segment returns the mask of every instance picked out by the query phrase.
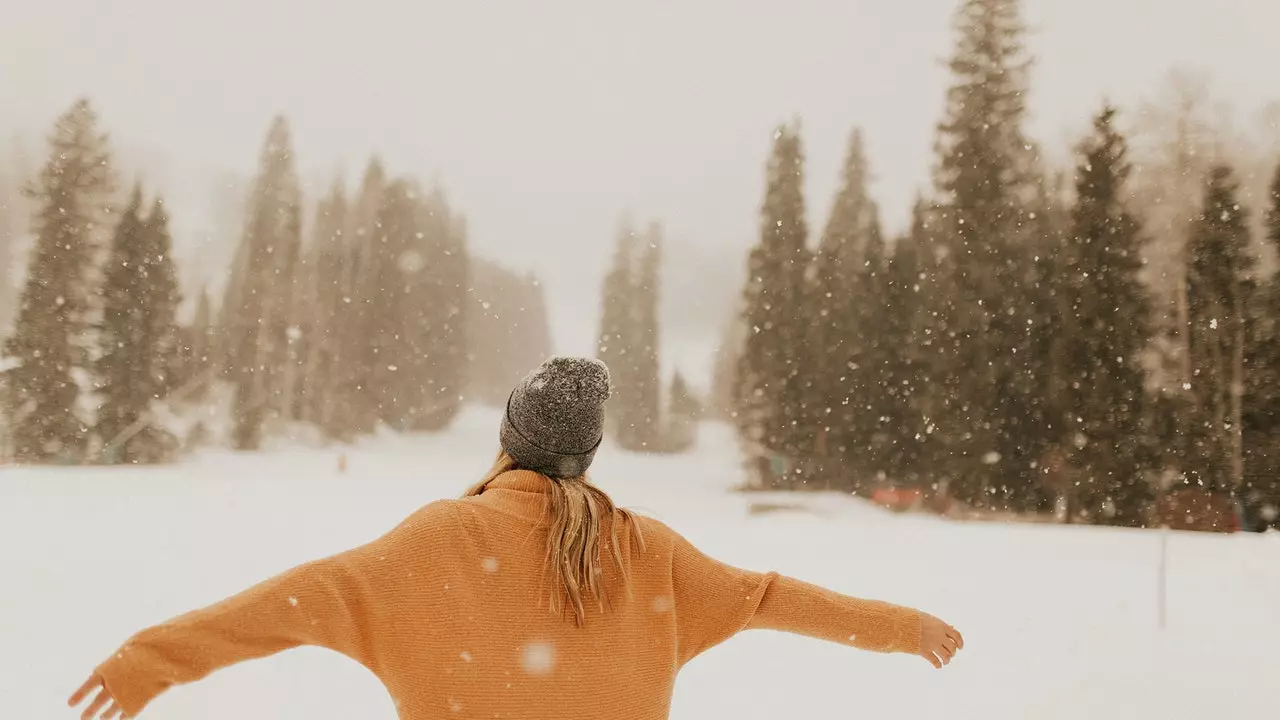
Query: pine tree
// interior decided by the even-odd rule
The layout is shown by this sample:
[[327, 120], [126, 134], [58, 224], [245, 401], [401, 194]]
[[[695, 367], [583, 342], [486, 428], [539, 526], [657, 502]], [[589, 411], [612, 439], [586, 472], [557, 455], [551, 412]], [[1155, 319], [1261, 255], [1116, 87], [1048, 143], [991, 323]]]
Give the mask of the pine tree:
[[880, 480], [886, 479], [893, 468], [893, 424], [895, 420], [895, 403], [886, 381], [896, 362], [896, 357], [900, 350], [885, 332], [892, 327], [889, 318], [892, 293], [888, 250], [881, 231], [877, 213], [873, 209], [867, 242], [857, 284], [860, 289], [860, 297], [858, 327], [861, 359], [851, 371], [857, 391], [858, 402], [856, 426], [859, 430], [863, 472]]
[[97, 431], [103, 446], [103, 458], [109, 463], [151, 463], [166, 460], [175, 448], [175, 442], [165, 429], [154, 424], [149, 416], [153, 404], [163, 398], [171, 387], [177, 349], [176, 309], [179, 299], [167, 215], [159, 198], [146, 218], [140, 217], [141, 189], [135, 186], [130, 204], [120, 219], [110, 248], [103, 286], [104, 308], [101, 329], [103, 353], [96, 366], [102, 387]]
[[1151, 308], [1141, 276], [1143, 239], [1138, 221], [1124, 208], [1125, 184], [1130, 172], [1125, 140], [1114, 127], [1115, 110], [1108, 105], [1094, 118], [1093, 134], [1080, 145], [1076, 179], [1076, 201], [1072, 213], [1063, 284], [1065, 320], [1055, 352], [1062, 364], [1070, 426], [1063, 428], [1062, 446], [1075, 449], [1069, 455], [1079, 495], [1096, 517], [1111, 515], [1116, 523], [1138, 525], [1151, 490], [1143, 477], [1142, 438], [1146, 373], [1141, 360], [1152, 335]]
[[897, 239], [887, 264], [886, 307], [882, 337], [886, 346], [894, 349], [883, 372], [883, 381], [889, 405], [887, 427], [890, 449], [885, 460], [889, 475], [902, 485], [919, 486], [925, 464], [921, 449], [927, 438], [922, 408], [918, 407], [917, 394], [928, 390], [924, 322], [923, 283], [930, 258], [927, 234], [927, 207], [918, 199], [913, 207], [911, 228], [908, 234]]
[[349, 435], [373, 432], [379, 420], [379, 401], [375, 378], [379, 364], [374, 321], [378, 314], [381, 295], [377, 270], [383, 264], [382, 255], [384, 247], [379, 215], [387, 192], [388, 181], [381, 161], [375, 157], [367, 164], [359, 193], [349, 214], [348, 247], [351, 257], [351, 267], [346, 291], [351, 300], [343, 322], [341, 346], [348, 351], [343, 357], [341, 379], [343, 394], [350, 404], [343, 416], [346, 431]]
[[[1066, 456], [1070, 431], [1073, 427], [1071, 371], [1066, 354], [1074, 321], [1073, 294], [1067, 287], [1082, 278], [1071, 275], [1071, 210], [1074, 202], [1067, 197], [1068, 178], [1064, 172], [1039, 181], [1031, 226], [1036, 231], [1030, 246], [1034, 256], [1034, 280], [1027, 289], [1028, 319], [1031, 331], [1030, 363], [1037, 371], [1026, 431], [1032, 458], [1033, 481], [1025, 490], [1038, 496], [1042, 510], [1054, 509], [1063, 520], [1071, 521], [1078, 512], [1080, 489], [1076, 484]], [[1029, 502], [1023, 509], [1032, 509]]]
[[467, 248], [467, 232], [465, 218], [453, 212], [442, 192], [438, 189], [427, 198], [423, 223], [427, 231], [419, 237], [419, 251], [424, 259], [424, 271], [420, 280], [423, 300], [419, 307], [428, 335], [425, 371], [422, 377], [427, 396], [414, 424], [414, 430], [435, 431], [446, 428], [460, 409], [465, 382], [466, 342], [466, 296], [470, 272]]
[[630, 353], [630, 376], [628, 381], [634, 385], [635, 391], [630, 427], [632, 431], [632, 448], [651, 452], [661, 443], [662, 426], [659, 342], [660, 275], [662, 246], [661, 227], [653, 222], [648, 230], [646, 243], [642, 250], [631, 293], [632, 307], [631, 334], [627, 342]]
[[[1263, 281], [1259, 292], [1251, 295], [1252, 307], [1248, 311], [1250, 323], [1246, 363], [1246, 377], [1243, 413], [1244, 499], [1247, 514], [1254, 528], [1280, 527], [1280, 268]], [[1280, 253], [1280, 166], [1278, 166], [1266, 194], [1267, 210], [1263, 216], [1264, 235]]]
[[602, 296], [603, 303], [597, 357], [610, 366], [616, 391], [608, 423], [621, 448], [634, 451], [657, 451], [662, 441], [661, 406], [661, 383], [659, 375], [659, 335], [658, 322], [661, 251], [661, 227], [652, 223], [644, 239], [633, 231], [628, 220], [620, 225], [613, 262], [604, 280]]
[[805, 416], [804, 399], [808, 377], [801, 365], [807, 323], [803, 314], [805, 277], [808, 265], [807, 232], [802, 191], [804, 161], [798, 129], [784, 126], [775, 131], [773, 150], [766, 173], [766, 190], [761, 212], [761, 235], [748, 260], [748, 276], [744, 293], [744, 318], [748, 333], [738, 368], [738, 425], [757, 461], [763, 460], [769, 467], [768, 485], [791, 485], [804, 478], [799, 461], [811, 452], [811, 432], [801, 423]]
[[212, 301], [208, 290], [204, 288], [199, 295], [194, 315], [189, 326], [183, 329], [180, 334], [182, 338], [181, 381], [184, 385], [188, 383], [195, 383], [195, 387], [188, 389], [186, 398], [193, 401], [199, 401], [206, 398], [214, 376], [213, 370], [219, 366], [218, 362], [213, 321]]
[[1242, 430], [1245, 340], [1247, 332], [1247, 309], [1253, 302], [1254, 282], [1252, 274], [1256, 261], [1251, 252], [1246, 213], [1238, 199], [1238, 184], [1230, 167], [1218, 166], [1212, 169], [1206, 186], [1202, 210], [1192, 228], [1189, 247], [1188, 292], [1191, 325], [1190, 350], [1193, 372], [1192, 390], [1199, 414], [1193, 439], [1188, 478], [1210, 489], [1227, 492], [1239, 490], [1244, 482]]
[[306, 417], [319, 425], [328, 438], [348, 439], [345, 422], [340, 419], [348, 405], [340, 379], [343, 374], [342, 363], [346, 354], [355, 348], [343, 347], [343, 325], [351, 304], [347, 283], [351, 262], [349, 247], [346, 236], [346, 200], [340, 179], [335, 179], [328, 196], [317, 205], [309, 263], [314, 272], [310, 290], [308, 326], [304, 333], [307, 351], [303, 374], [307, 408]]
[[873, 232], [878, 234], [875, 205], [867, 192], [868, 174], [861, 131], [853, 131], [843, 169], [842, 182], [814, 257], [808, 282], [805, 316], [811, 318], [810, 336], [804, 346], [811, 357], [806, 359], [804, 371], [809, 378], [806, 425], [816, 431], [813, 453], [816, 464], [812, 472], [822, 483], [852, 490], [859, 486], [855, 474], [865, 469], [863, 452], [872, 430], [866, 424], [867, 388], [861, 382], [867, 378], [867, 353], [870, 337], [865, 323], [871, 316], [864, 307], [867, 300], [862, 282], [867, 278], [867, 255]]
[[607, 423], [611, 433], [623, 447], [630, 448], [635, 418], [634, 413], [637, 391], [630, 378], [633, 329], [633, 280], [639, 247], [639, 240], [629, 222], [624, 219], [617, 234], [612, 262], [603, 280], [601, 317], [596, 356], [610, 368], [614, 387], [613, 401], [609, 403]]
[[92, 360], [87, 347], [91, 332], [100, 248], [99, 238], [113, 184], [105, 136], [98, 131], [96, 115], [87, 101], [80, 100], [59, 118], [51, 135], [48, 159], [29, 195], [39, 206], [33, 221], [35, 242], [12, 336], [5, 343], [8, 418], [12, 428], [13, 456], [19, 462], [77, 461], [82, 455], [88, 427], [77, 406], [82, 392], [80, 374]]
[[370, 376], [379, 418], [394, 429], [407, 430], [412, 428], [426, 393], [419, 378], [426, 351], [426, 329], [418, 322], [408, 323], [409, 319], [417, 320], [417, 276], [422, 270], [424, 259], [416, 246], [419, 229], [419, 189], [411, 180], [397, 179], [388, 186], [378, 215], [372, 284], [381, 295], [369, 319], [373, 348]]
[[297, 333], [291, 327], [294, 309], [294, 275], [300, 251], [300, 193], [293, 165], [289, 128], [283, 118], [274, 119], [261, 154], [259, 174], [249, 200], [246, 226], [223, 306], [225, 335], [227, 339], [229, 375], [235, 387], [233, 444], [239, 449], [256, 449], [260, 445], [264, 423], [273, 416], [287, 416], [293, 405], [292, 391]]
[[945, 118], [939, 127], [936, 187], [939, 196], [940, 236], [946, 250], [949, 293], [935, 297], [944, 325], [937, 356], [937, 433], [949, 451], [948, 473], [955, 478], [954, 493], [962, 500], [986, 507], [1026, 503], [1035, 451], [1027, 436], [1037, 389], [1031, 359], [1030, 306], [1024, 293], [1035, 275], [1026, 241], [1032, 230], [1027, 203], [1034, 190], [1035, 151], [1022, 132], [1029, 61], [1022, 40], [1023, 29], [1017, 0], [964, 0], [955, 20], [959, 38], [950, 66], [955, 82], [948, 92]]
[[698, 421], [702, 413], [702, 407], [693, 394], [682, 374], [678, 370], [674, 373], [670, 383], [664, 436], [659, 444], [664, 452], [685, 452], [696, 443]]
[[735, 313], [722, 332], [720, 341], [715, 351], [712, 372], [711, 387], [705, 411], [709, 417], [724, 420], [733, 420], [737, 413], [736, 387], [738, 359], [741, 354], [746, 335], [745, 327], [740, 314]]
[[0, 334], [7, 334], [13, 313], [14, 291], [17, 287], [14, 260], [19, 236], [15, 189], [12, 185], [6, 168], [0, 167]]

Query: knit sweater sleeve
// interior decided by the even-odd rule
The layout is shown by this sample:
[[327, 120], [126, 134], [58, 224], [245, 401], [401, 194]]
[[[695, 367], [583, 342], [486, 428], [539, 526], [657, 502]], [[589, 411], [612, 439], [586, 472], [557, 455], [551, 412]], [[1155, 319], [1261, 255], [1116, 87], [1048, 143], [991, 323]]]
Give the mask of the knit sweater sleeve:
[[213, 605], [186, 614], [137, 633], [95, 670], [126, 715], [135, 716], [153, 699], [172, 686], [193, 682], [231, 664], [267, 656], [302, 645], [320, 646], [344, 654], [378, 673], [377, 654], [371, 629], [385, 611], [383, 598], [387, 596], [392, 566], [407, 561], [406, 553], [415, 555], [415, 527], [423, 525], [423, 510], [378, 540], [337, 555], [298, 566]]
[[916, 610], [879, 601], [852, 597], [775, 573], [759, 573], [736, 568], [709, 557], [673, 531], [672, 564], [680, 664], [744, 630], [765, 629], [792, 633], [877, 652], [917, 653], [920, 645], [921, 614]]

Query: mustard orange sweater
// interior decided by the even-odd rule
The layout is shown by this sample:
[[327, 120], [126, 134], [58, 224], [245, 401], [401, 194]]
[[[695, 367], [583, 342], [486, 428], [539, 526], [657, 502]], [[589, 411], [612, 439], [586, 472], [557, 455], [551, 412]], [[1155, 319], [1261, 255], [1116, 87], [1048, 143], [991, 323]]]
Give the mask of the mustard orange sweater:
[[96, 670], [112, 695], [131, 717], [169, 687], [197, 680], [222, 667], [302, 645], [323, 646], [355, 659], [381, 678], [404, 720], [446, 718], [599, 720], [659, 720], [667, 717], [676, 673], [692, 658], [743, 630], [757, 628], [787, 631], [879, 652], [917, 652], [920, 640], [921, 615], [912, 609], [849, 597], [785, 577], [739, 570], [705, 556], [672, 530], [654, 520], [639, 518], [646, 551], [630, 553], [631, 593], [625, 592], [612, 562], [603, 563], [612, 606], [605, 612], [591, 603], [584, 628], [548, 609], [543, 520], [547, 479], [520, 470], [498, 477], [479, 497], [430, 503], [377, 541], [329, 558], [305, 564], [223, 601], [138, 633]]

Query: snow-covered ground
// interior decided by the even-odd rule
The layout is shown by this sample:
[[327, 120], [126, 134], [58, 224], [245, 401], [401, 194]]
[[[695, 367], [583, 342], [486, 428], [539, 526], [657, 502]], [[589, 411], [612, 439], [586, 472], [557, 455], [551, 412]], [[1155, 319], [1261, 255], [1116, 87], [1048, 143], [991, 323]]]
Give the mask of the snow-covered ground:
[[[731, 439], [723, 428], [708, 427], [698, 452], [677, 458], [636, 457], [605, 447], [592, 474], [623, 504], [661, 518], [716, 557], [756, 569], [774, 569], [846, 592], [918, 606], [951, 621], [966, 634], [967, 650], [941, 673], [915, 658], [875, 655], [774, 633], [747, 633], [697, 659], [681, 674], [673, 718], [1067, 718], [1268, 717], [1280, 704], [1280, 535], [1169, 535], [1167, 630], [1157, 629], [1158, 532], [960, 523], [887, 514], [848, 498], [826, 495], [768, 497], [728, 492], [741, 479]], [[497, 413], [473, 408], [444, 436], [374, 438], [349, 453], [348, 472], [338, 472], [337, 450], [280, 451], [251, 455], [210, 451], [173, 468], [0, 470], [0, 710], [7, 719], [72, 718], [63, 701], [93, 665], [135, 629], [225, 596], [284, 568], [374, 538], [425, 501], [458, 494], [485, 471], [496, 447]], [[233, 668], [159, 699], [145, 717], [222, 720], [226, 718], [394, 718], [392, 703], [375, 679], [355, 663], [323, 650], [303, 649]], [[799, 508], [751, 513], [751, 505], [770, 498]]]

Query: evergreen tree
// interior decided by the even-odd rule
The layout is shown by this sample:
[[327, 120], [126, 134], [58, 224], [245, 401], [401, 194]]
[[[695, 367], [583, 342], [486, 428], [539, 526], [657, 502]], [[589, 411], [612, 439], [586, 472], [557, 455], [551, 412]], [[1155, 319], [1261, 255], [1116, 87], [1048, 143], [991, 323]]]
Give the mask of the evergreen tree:
[[803, 196], [803, 156], [798, 129], [784, 126], [775, 131], [773, 151], [767, 167], [765, 196], [761, 210], [761, 239], [750, 253], [744, 297], [744, 319], [748, 332], [738, 369], [738, 425], [756, 458], [769, 464], [769, 476], [763, 480], [772, 485], [791, 485], [804, 478], [797, 462], [811, 451], [808, 428], [804, 427], [804, 396], [809, 378], [801, 366], [807, 326], [803, 311], [806, 268], [809, 263]]
[[212, 301], [207, 288], [199, 294], [194, 315], [190, 324], [179, 333], [182, 338], [181, 357], [181, 375], [179, 379], [182, 384], [195, 383], [195, 387], [187, 389], [186, 399], [197, 401], [206, 398], [213, 378], [212, 370], [218, 366], [213, 320]]
[[1036, 400], [1036, 368], [1032, 366], [1031, 305], [1026, 295], [1035, 275], [1027, 242], [1033, 230], [1028, 203], [1034, 193], [1035, 151], [1022, 132], [1029, 61], [1022, 39], [1023, 31], [1017, 0], [964, 0], [955, 21], [959, 39], [950, 66], [955, 81], [948, 93], [944, 120], [939, 127], [936, 187], [939, 197], [940, 233], [947, 255], [948, 293], [934, 298], [942, 303], [936, 310], [944, 323], [935, 374], [938, 414], [932, 418], [950, 455], [948, 470], [955, 480], [954, 493], [962, 500], [982, 506], [1026, 507], [1034, 480], [1030, 470], [1036, 452], [1028, 432]]
[[373, 349], [373, 364], [370, 373], [379, 418], [397, 431], [413, 428], [417, 413], [424, 405], [425, 389], [419, 381], [427, 350], [426, 328], [419, 322], [417, 277], [422, 271], [424, 259], [416, 247], [419, 231], [419, 189], [411, 180], [397, 179], [388, 186], [378, 215], [372, 286], [381, 294], [369, 319]]
[[897, 239], [887, 264], [886, 301], [882, 339], [886, 347], [893, 348], [883, 372], [883, 381], [889, 406], [886, 425], [889, 441], [889, 451], [885, 460], [889, 475], [902, 485], [920, 486], [925, 463], [921, 448], [927, 440], [923, 408], [918, 406], [916, 394], [929, 391], [925, 343], [930, 337], [925, 331], [924, 304], [922, 300], [926, 270], [931, 259], [927, 231], [927, 207], [918, 199], [913, 207], [911, 228], [908, 234]]
[[33, 222], [35, 242], [12, 336], [5, 342], [7, 415], [12, 429], [13, 458], [19, 462], [77, 461], [81, 457], [88, 427], [77, 406], [83, 389], [78, 382], [91, 358], [87, 353], [94, 303], [101, 228], [113, 183], [105, 137], [97, 129], [97, 117], [87, 101], [80, 100], [58, 119], [49, 140], [49, 157], [29, 195], [38, 206]]
[[652, 451], [661, 443], [661, 394], [659, 340], [660, 273], [662, 244], [661, 229], [655, 222], [649, 228], [631, 290], [632, 308], [631, 334], [626, 343], [630, 354], [630, 370], [628, 380], [635, 388], [630, 423], [631, 448]]
[[702, 408], [690, 389], [682, 374], [677, 370], [674, 374], [670, 383], [664, 436], [660, 444], [664, 452], [685, 452], [696, 443], [697, 425], [702, 413]]
[[453, 216], [440, 193], [425, 198], [415, 182], [398, 179], [387, 188], [377, 223], [379, 233], [370, 284], [380, 292], [372, 317], [373, 348], [372, 383], [381, 420], [398, 430], [437, 430], [446, 426], [458, 411], [465, 378], [464, 365], [466, 356], [465, 299], [469, 271], [466, 253], [465, 226], [459, 217]]
[[130, 204], [119, 221], [110, 249], [103, 286], [104, 308], [101, 330], [104, 351], [96, 366], [102, 387], [97, 429], [103, 448], [103, 458], [109, 463], [148, 463], [166, 460], [175, 447], [175, 440], [162, 428], [152, 424], [149, 415], [153, 404], [163, 398], [171, 387], [177, 349], [176, 309], [179, 299], [167, 214], [158, 198], [147, 218], [140, 217], [141, 189], [135, 186]]
[[292, 385], [294, 378], [296, 331], [290, 331], [294, 308], [294, 279], [300, 248], [300, 193], [293, 165], [289, 128], [283, 118], [274, 119], [261, 154], [259, 173], [249, 200], [246, 225], [223, 305], [225, 335], [228, 345], [227, 359], [230, 378], [235, 386], [233, 443], [237, 449], [256, 449], [260, 445], [264, 423], [273, 416], [287, 416], [293, 406]]
[[611, 433], [623, 447], [630, 447], [637, 389], [629, 383], [633, 333], [633, 278], [636, 274], [636, 260], [639, 250], [639, 240], [629, 222], [624, 220], [619, 226], [612, 262], [603, 279], [601, 320], [597, 346], [597, 357], [610, 368], [614, 387], [613, 401], [609, 403], [607, 423]]
[[[1249, 520], [1254, 529], [1280, 526], [1280, 269], [1276, 269], [1270, 278], [1263, 281], [1261, 291], [1252, 295], [1253, 307], [1248, 310], [1250, 328], [1246, 361], [1246, 381], [1243, 414], [1244, 478], [1244, 501]], [[1264, 236], [1280, 251], [1280, 166], [1278, 166], [1266, 194], [1267, 211], [1263, 215]]]
[[1062, 364], [1070, 425], [1059, 429], [1071, 433], [1062, 439], [1063, 446], [1075, 449], [1069, 454], [1080, 496], [1093, 513], [1127, 525], [1140, 525], [1150, 489], [1142, 475], [1144, 465], [1142, 449], [1145, 371], [1141, 360], [1152, 335], [1150, 304], [1140, 274], [1142, 267], [1142, 240], [1139, 223], [1124, 207], [1125, 184], [1130, 172], [1125, 140], [1114, 127], [1115, 109], [1107, 106], [1094, 118], [1093, 134], [1082, 143], [1076, 174], [1076, 202], [1072, 211], [1063, 287], [1066, 317], [1055, 352]]
[[348, 405], [340, 379], [343, 373], [341, 365], [345, 355], [355, 349], [343, 346], [343, 324], [351, 305], [347, 277], [350, 273], [350, 251], [346, 236], [346, 201], [340, 180], [333, 182], [329, 195], [317, 205], [309, 264], [313, 270], [309, 301], [308, 326], [305, 332], [307, 354], [303, 372], [307, 411], [304, 417], [318, 424], [329, 438], [347, 439], [346, 424], [341, 418]]
[[1190, 349], [1193, 371], [1192, 391], [1199, 415], [1193, 438], [1188, 478], [1205, 487], [1221, 491], [1236, 491], [1244, 484], [1242, 429], [1245, 341], [1247, 330], [1247, 310], [1253, 303], [1255, 259], [1251, 253], [1246, 213], [1238, 199], [1238, 184], [1230, 167], [1218, 166], [1212, 169], [1206, 186], [1202, 210], [1192, 226], [1189, 249], [1188, 290], [1191, 323]]
[[14, 295], [17, 285], [14, 258], [17, 247], [19, 235], [17, 212], [16, 193], [5, 168], [0, 167], [0, 334], [7, 334], [13, 312]]
[[608, 423], [620, 446], [631, 451], [656, 451], [661, 443], [661, 382], [659, 376], [659, 347], [658, 322], [661, 251], [661, 229], [655, 222], [643, 239], [632, 230], [629, 222], [624, 222], [620, 228], [613, 262], [604, 280], [602, 314], [597, 356], [610, 367], [614, 378], [615, 396]]
[[842, 173], [842, 181], [813, 261], [807, 287], [806, 315], [812, 322], [808, 342], [804, 345], [811, 357], [806, 359], [804, 371], [809, 380], [807, 406], [811, 412], [804, 423], [816, 433], [813, 445], [814, 475], [825, 484], [851, 489], [857, 488], [855, 474], [866, 469], [864, 449], [872, 431], [866, 423], [868, 364], [866, 356], [871, 336], [866, 324], [874, 315], [868, 311], [864, 282], [868, 277], [868, 252], [873, 233], [878, 235], [876, 208], [867, 191], [868, 174], [861, 131], [853, 131]]
[[885, 333], [891, 326], [889, 319], [892, 288], [889, 272], [889, 254], [881, 231], [877, 213], [873, 211], [871, 225], [858, 282], [861, 300], [859, 307], [859, 342], [862, 348], [860, 361], [851, 370], [858, 396], [856, 427], [861, 428], [862, 472], [883, 481], [892, 469], [893, 449], [893, 429], [895, 402], [885, 381], [895, 364], [899, 349]]
[[351, 260], [346, 297], [350, 297], [341, 332], [341, 346], [347, 352], [341, 357], [343, 395], [350, 404], [342, 416], [347, 434], [371, 433], [379, 421], [379, 401], [375, 377], [378, 366], [375, 319], [379, 312], [381, 294], [377, 269], [384, 263], [382, 254], [385, 247], [379, 221], [380, 213], [387, 191], [388, 181], [381, 161], [375, 157], [367, 164], [359, 193], [349, 215], [350, 226], [346, 234]]
[[722, 332], [720, 342], [715, 351], [712, 372], [711, 388], [705, 411], [709, 417], [725, 420], [733, 420], [737, 414], [736, 392], [738, 359], [741, 354], [746, 332], [740, 313], [735, 313]]
[[425, 260], [420, 284], [423, 300], [419, 309], [429, 334], [425, 370], [422, 381], [427, 392], [413, 429], [427, 431], [436, 431], [446, 428], [460, 409], [466, 376], [466, 297], [470, 271], [468, 258], [465, 219], [451, 210], [442, 192], [437, 189], [428, 199], [424, 207], [426, 232], [420, 238], [420, 252]]
[[1082, 279], [1072, 275], [1071, 211], [1073, 203], [1067, 196], [1068, 177], [1060, 172], [1054, 179], [1039, 181], [1032, 226], [1037, 232], [1030, 245], [1034, 256], [1034, 282], [1030, 284], [1027, 298], [1031, 331], [1030, 365], [1038, 370], [1034, 385], [1037, 389], [1031, 402], [1027, 428], [1034, 480], [1027, 490], [1038, 495], [1046, 511], [1051, 502], [1064, 520], [1071, 520], [1078, 510], [1080, 490], [1068, 465], [1069, 431], [1075, 427], [1072, 404], [1071, 371], [1066, 354], [1074, 324], [1073, 294], [1067, 286]]

